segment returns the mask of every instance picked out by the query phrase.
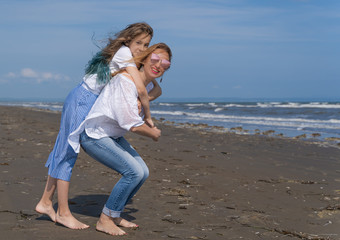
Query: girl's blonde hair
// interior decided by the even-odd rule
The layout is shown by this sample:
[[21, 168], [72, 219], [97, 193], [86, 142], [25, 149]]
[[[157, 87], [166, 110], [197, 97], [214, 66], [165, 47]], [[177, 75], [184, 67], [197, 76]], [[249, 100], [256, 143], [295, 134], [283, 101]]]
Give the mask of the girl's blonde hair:
[[141, 34], [145, 34], [149, 36], [153, 37], [153, 29], [148, 24], [144, 22], [139, 22], [141, 23], [136, 23], [128, 25], [125, 29], [115, 34], [116, 38], [115, 39], [109, 38], [108, 43], [102, 50], [96, 53], [93, 57], [88, 63], [85, 69], [85, 74], [88, 75], [93, 74], [97, 74], [97, 83], [102, 84], [107, 83], [110, 79], [111, 75], [110, 71], [109, 64], [116, 53], [122, 45], [128, 46], [131, 41]]
[[153, 29], [148, 24], [144, 22], [139, 22], [141, 23], [136, 23], [129, 25], [123, 30], [115, 34], [116, 38], [115, 39], [109, 38], [109, 42], [106, 47], [102, 50], [102, 55], [107, 62], [108, 64], [111, 61], [114, 55], [119, 49], [122, 45], [124, 45], [128, 46], [130, 42], [138, 36], [143, 33], [152, 38], [153, 36]]

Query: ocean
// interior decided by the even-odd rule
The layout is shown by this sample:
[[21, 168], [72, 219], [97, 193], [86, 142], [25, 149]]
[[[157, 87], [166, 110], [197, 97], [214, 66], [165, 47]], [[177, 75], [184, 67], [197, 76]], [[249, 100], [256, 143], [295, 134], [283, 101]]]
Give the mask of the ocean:
[[[200, 124], [200, 126], [204, 126], [208, 125], [207, 129], [211, 129], [211, 126], [217, 126], [214, 131], [232, 131], [241, 134], [269, 134], [273, 136], [296, 137], [321, 141], [333, 141], [336, 143], [340, 143], [340, 101], [214, 101], [213, 99], [209, 101], [196, 100], [194, 101], [157, 101], [151, 103], [151, 115], [157, 119], [173, 122], [173, 124]], [[21, 106], [35, 108], [46, 109], [54, 111], [62, 111], [63, 102], [59, 101], [1, 101], [0, 105], [13, 106]]]

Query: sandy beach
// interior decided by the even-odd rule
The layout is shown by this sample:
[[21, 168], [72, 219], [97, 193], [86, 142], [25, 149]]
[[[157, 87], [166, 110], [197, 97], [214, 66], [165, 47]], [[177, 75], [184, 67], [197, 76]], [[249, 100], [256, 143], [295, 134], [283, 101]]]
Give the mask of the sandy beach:
[[0, 174], [0, 230], [2, 239], [190, 239], [340, 239], [340, 149], [320, 145], [296, 139], [273, 138], [269, 136], [239, 135], [232, 133], [215, 133], [194, 129], [172, 126], [157, 120], [156, 124], [162, 131], [162, 136], [159, 142], [129, 133], [126, 137], [144, 159], [150, 170], [150, 177], [128, 206], [123, 216], [139, 225], [138, 230], [126, 230], [129, 235], [122, 237], [114, 237], [95, 231], [95, 224], [105, 202], [119, 176], [118, 174], [97, 162], [81, 151], [73, 172], [70, 190], [70, 208], [76, 217], [92, 227], [85, 230], [71, 230], [52, 222], [46, 217], [35, 212], [34, 208], [42, 194], [47, 176], [47, 170], [44, 165], [53, 146], [59, 129], [60, 113], [43, 111], [18, 107], [0, 107]]

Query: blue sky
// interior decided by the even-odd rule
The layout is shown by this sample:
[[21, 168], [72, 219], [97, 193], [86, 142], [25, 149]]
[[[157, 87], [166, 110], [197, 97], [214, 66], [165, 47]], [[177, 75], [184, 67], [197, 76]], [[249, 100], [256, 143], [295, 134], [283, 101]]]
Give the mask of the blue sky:
[[124, 28], [131, 23], [142, 21], [149, 23], [154, 28], [154, 37], [151, 43], [164, 42], [171, 47], [174, 55], [171, 68], [165, 75], [161, 84], [163, 91], [163, 98], [197, 98], [201, 97], [234, 98], [333, 98], [340, 99], [340, 1], [336, 0], [173, 0], [164, 1], [154, 0], [133, 0], [98, 0], [94, 1], [66, 0], [51, 1], [31, 0], [1, 0], [0, 30], [1, 34], [0, 43], [0, 98], [64, 99], [70, 90], [82, 80], [85, 66], [94, 53], [98, 50], [92, 40], [93, 35], [99, 45], [103, 45], [106, 38]]

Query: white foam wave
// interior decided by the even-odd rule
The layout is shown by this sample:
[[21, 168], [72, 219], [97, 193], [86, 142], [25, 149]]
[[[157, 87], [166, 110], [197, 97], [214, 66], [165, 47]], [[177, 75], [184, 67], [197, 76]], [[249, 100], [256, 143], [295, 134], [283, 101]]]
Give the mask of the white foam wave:
[[159, 103], [160, 106], [174, 106], [177, 104], [165, 103]]
[[152, 114], [155, 115], [159, 114], [160, 115], [181, 116], [185, 116], [185, 119], [192, 120], [202, 121], [221, 122], [231, 122], [241, 124], [265, 125], [270, 126], [282, 126], [300, 128], [313, 128], [336, 129], [340, 129], [340, 120], [336, 119], [326, 120], [320, 120], [297, 118], [284, 118], [264, 117], [246, 116], [224, 115], [220, 114], [198, 113], [194, 113], [179, 111], [172, 111], [174, 112], [166, 111], [152, 111]]
[[266, 103], [256, 103], [256, 105], [244, 104], [233, 104], [235, 103], [228, 104], [224, 104], [223, 107], [228, 108], [236, 107], [241, 108], [257, 108], [255, 107], [264, 108], [315, 108], [334, 109], [340, 109], [340, 104], [338, 103], [333, 103], [335, 104], [329, 103], [321, 103], [317, 102], [309, 103], [297, 103], [291, 102], [287, 103], [275, 102], [270, 102]]
[[[219, 103], [212, 102], [208, 103], [187, 103], [182, 105], [188, 107], [191, 109], [198, 107], [212, 107], [221, 108], [219, 107], [228, 108], [315, 108], [336, 109], [340, 109], [340, 103], [315, 102], [306, 103], [292, 102], [282, 103], [284, 102], [258, 102], [253, 104], [231, 103]], [[167, 103], [159, 103], [159, 105], [164, 106], [174, 106], [177, 104]]]
[[61, 111], [63, 107], [62, 103], [54, 103], [36, 102], [1, 102], [0, 105], [10, 106], [14, 106], [27, 107], [33, 108], [48, 109], [56, 111]]
[[225, 104], [227, 105], [223, 105], [223, 107], [228, 108], [236, 107], [243, 108], [250, 108], [259, 107], [256, 105], [249, 105], [235, 104]]
[[269, 108], [273, 107], [282, 108], [316, 108], [335, 109], [340, 109], [340, 104], [338, 103], [331, 104], [329, 103], [321, 103], [317, 102], [309, 103], [300, 103], [290, 102], [288, 103], [274, 103], [276, 104], [270, 103], [258, 103], [257, 106], [263, 108]]
[[218, 106], [217, 105], [217, 104], [213, 102], [212, 102], [208, 104], [211, 106], [214, 107]]
[[224, 108], [217, 108], [213, 111], [218, 112], [224, 110]]
[[183, 105], [190, 107], [195, 107], [206, 106], [206, 104], [202, 103], [196, 103], [198, 104], [192, 103], [188, 104], [190, 103], [186, 104]]

